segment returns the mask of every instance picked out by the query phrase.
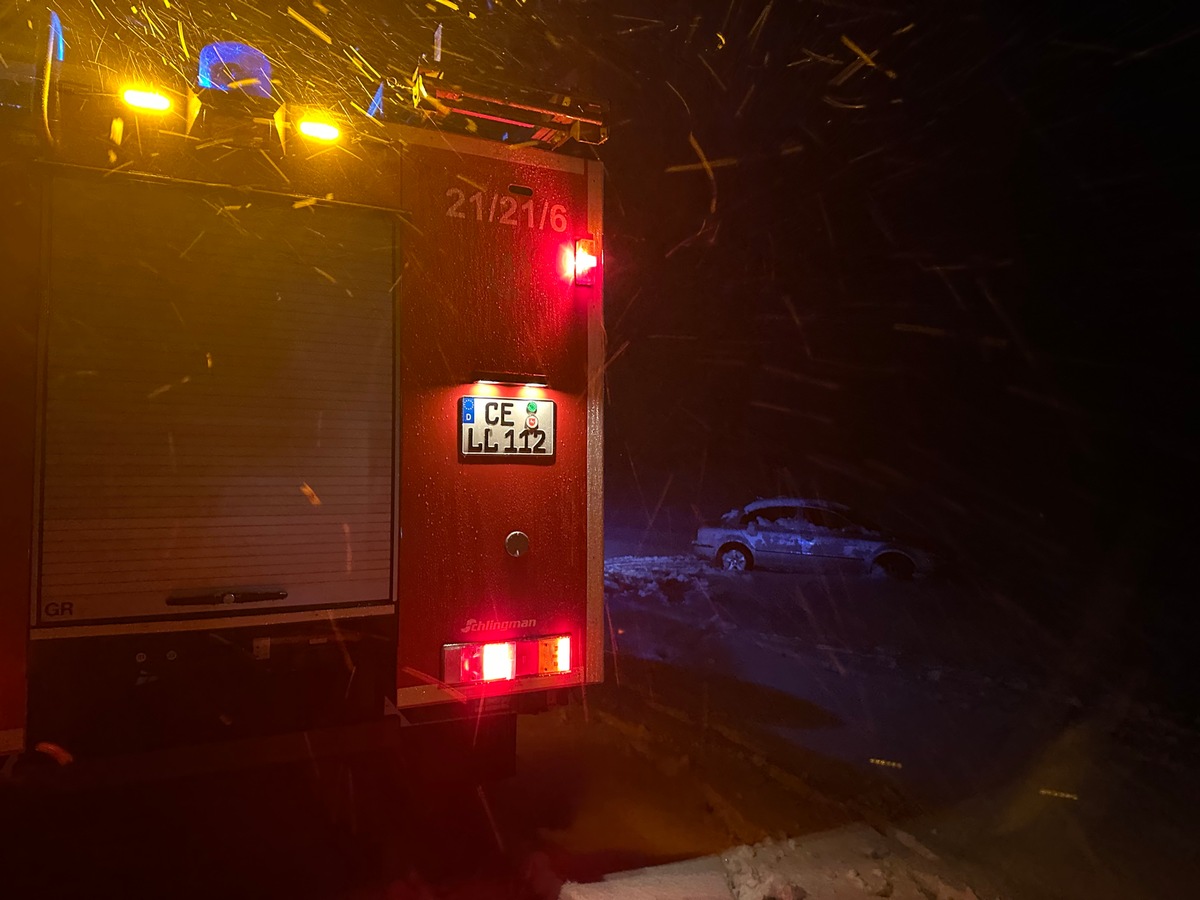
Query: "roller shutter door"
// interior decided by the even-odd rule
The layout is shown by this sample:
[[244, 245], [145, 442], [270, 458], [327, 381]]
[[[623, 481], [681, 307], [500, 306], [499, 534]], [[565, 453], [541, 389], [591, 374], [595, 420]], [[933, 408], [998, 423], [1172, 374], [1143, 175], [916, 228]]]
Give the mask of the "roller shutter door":
[[[39, 583], [40, 622], [47, 624], [390, 602], [392, 593], [394, 440], [393, 220], [384, 214], [325, 205], [298, 207], [283, 199], [121, 179], [58, 178], [51, 190]], [[231, 594], [247, 602], [213, 609], [205, 598]]]

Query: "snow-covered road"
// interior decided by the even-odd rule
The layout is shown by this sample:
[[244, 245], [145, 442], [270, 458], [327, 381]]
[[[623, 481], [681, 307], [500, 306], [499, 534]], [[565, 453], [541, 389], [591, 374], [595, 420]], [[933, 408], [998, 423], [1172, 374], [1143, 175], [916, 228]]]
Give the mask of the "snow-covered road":
[[[651, 695], [778, 758], [817, 754], [851, 765], [881, 769], [923, 802], [936, 803], [1004, 775], [1024, 747], [1004, 748], [1031, 697], [1038, 699], [1048, 678], [1037, 646], [1007, 639], [1015, 630], [962, 586], [921, 582], [899, 583], [834, 571], [795, 576], [766, 573], [725, 574], [685, 557], [623, 558], [609, 560], [606, 571], [614, 664], [624, 687]], [[1060, 692], [1053, 700], [1068, 707], [1079, 699]]]
[[[732, 894], [745, 900], [791, 896], [868, 898], [890, 890], [893, 897], [1069, 900], [1185, 896], [1199, 879], [1192, 814], [1199, 794], [1190, 760], [1200, 754], [1194, 729], [1173, 726], [1120, 692], [1093, 696], [1086, 681], [1063, 674], [1063, 654], [989, 592], [953, 584], [888, 582], [832, 572], [727, 576], [686, 557], [609, 560], [606, 591], [611, 632], [606, 681], [574, 696], [571, 705], [521, 720], [516, 777], [494, 785], [440, 785], [390, 759], [364, 765], [334, 760], [65, 795], [0, 794], [0, 846], [7, 852], [3, 885], [12, 896], [299, 897], [360, 900], [555, 900], [565, 881], [595, 885], [568, 897], [623, 897], [615, 873], [687, 860], [717, 859]], [[331, 784], [365, 802], [362, 817], [331, 802]], [[55, 865], [66, 847], [75, 865]]]
[[[837, 570], [816, 570], [798, 575], [720, 573], [687, 556], [610, 558], [606, 573], [613, 670], [609, 686], [629, 717], [662, 713], [692, 726], [699, 742], [716, 738], [742, 747], [769, 768], [885, 821], [912, 823], [929, 840], [1004, 877], [1016, 895], [1079, 897], [1156, 896], [1182, 874], [1175, 865], [1194, 831], [1183, 795], [1197, 796], [1195, 779], [1181, 763], [1198, 737], [1132, 700], [1129, 692], [1070, 671], [1070, 648], [1058, 645], [999, 594], [978, 586], [920, 581], [892, 582]], [[1156, 810], [1151, 824], [1130, 842], [1126, 822], [1147, 820], [1147, 806]]]

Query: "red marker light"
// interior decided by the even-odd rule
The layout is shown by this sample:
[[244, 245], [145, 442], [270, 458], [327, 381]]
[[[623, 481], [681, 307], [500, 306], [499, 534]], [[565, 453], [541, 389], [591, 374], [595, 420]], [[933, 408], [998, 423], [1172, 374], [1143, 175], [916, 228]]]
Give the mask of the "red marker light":
[[595, 272], [597, 264], [595, 241], [590, 239], [580, 239], [575, 242], [574, 259], [574, 277], [576, 286], [593, 286], [595, 282]]

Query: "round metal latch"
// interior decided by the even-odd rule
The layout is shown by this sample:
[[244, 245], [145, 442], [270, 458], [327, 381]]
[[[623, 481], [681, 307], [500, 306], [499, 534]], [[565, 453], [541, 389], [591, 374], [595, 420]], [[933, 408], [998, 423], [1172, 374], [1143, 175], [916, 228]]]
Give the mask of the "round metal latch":
[[529, 538], [524, 532], [518, 531], [513, 531], [505, 538], [505, 548], [509, 555], [515, 558], [521, 557], [529, 552], [530, 544]]

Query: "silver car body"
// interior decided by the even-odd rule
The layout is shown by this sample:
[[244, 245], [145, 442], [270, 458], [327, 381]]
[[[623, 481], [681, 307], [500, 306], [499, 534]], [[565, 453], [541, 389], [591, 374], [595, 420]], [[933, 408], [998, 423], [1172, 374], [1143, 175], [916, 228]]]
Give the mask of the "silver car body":
[[[725, 515], [719, 525], [699, 528], [693, 545], [695, 554], [721, 567], [734, 570], [756, 567], [781, 570], [792, 570], [810, 567], [821, 562], [850, 564], [866, 569], [878, 567], [891, 574], [906, 577], [913, 574], [930, 574], [937, 560], [929, 552], [890, 537], [843, 505], [816, 499], [779, 497], [757, 500]], [[738, 553], [745, 559], [739, 563]]]

